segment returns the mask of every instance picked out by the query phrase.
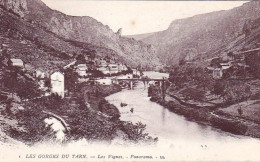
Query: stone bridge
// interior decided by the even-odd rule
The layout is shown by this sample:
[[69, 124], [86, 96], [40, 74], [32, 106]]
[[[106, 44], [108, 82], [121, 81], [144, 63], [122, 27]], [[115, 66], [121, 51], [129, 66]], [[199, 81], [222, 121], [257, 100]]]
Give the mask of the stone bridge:
[[144, 78], [128, 78], [124, 79], [114, 78], [112, 81], [114, 82], [112, 83], [119, 84], [120, 81], [127, 82], [129, 86], [129, 89], [132, 90], [133, 90], [133, 83], [138, 82], [143, 82], [144, 86], [144, 88], [145, 90], [148, 86], [149, 82], [153, 81], [155, 82], [159, 82], [159, 84], [162, 90], [163, 98], [165, 98], [165, 94], [166, 88], [165, 84], [168, 79], [163, 77], [162, 79], [154, 79], [146, 77], [142, 77]]

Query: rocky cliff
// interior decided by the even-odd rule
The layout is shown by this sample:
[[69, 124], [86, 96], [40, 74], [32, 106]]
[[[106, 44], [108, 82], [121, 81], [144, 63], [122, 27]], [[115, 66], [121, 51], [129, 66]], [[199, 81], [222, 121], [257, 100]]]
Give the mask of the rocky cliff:
[[141, 65], [146, 66], [151, 66], [158, 63], [158, 59], [156, 55], [154, 55], [154, 51], [151, 45], [147, 45], [141, 42], [136, 41], [130, 38], [124, 38], [119, 34], [112, 31], [109, 27], [104, 25], [96, 20], [90, 17], [86, 16], [83, 17], [71, 16], [66, 15], [58, 11], [52, 10], [39, 0], [1, 0], [0, 5], [9, 11], [17, 15], [24, 20], [32, 24], [36, 24], [48, 31], [49, 31], [65, 39], [70, 40], [87, 43], [96, 46], [107, 48], [115, 51], [116, 55], [127, 63], [133, 66]]
[[25, 0], [1, 0], [0, 2], [0, 6], [1, 5], [8, 10], [13, 12], [17, 14], [21, 17], [24, 17], [25, 15], [25, 11], [27, 11], [28, 10], [27, 5], [27, 1]]
[[141, 40], [147, 44], [151, 44], [155, 46], [157, 55], [162, 57], [163, 61], [172, 64], [178, 64], [180, 60], [185, 60], [190, 61], [198, 59], [202, 60], [215, 55], [217, 51], [221, 51], [221, 49], [228, 50], [225, 47], [233, 43], [237, 39], [243, 37], [243, 26], [247, 20], [253, 20], [257, 19], [260, 15], [260, 2], [256, 1], [251, 1], [253, 2], [248, 2], [239, 7], [229, 10], [225, 11], [221, 11], [204, 14], [199, 15], [184, 19], [176, 20], [171, 23], [167, 30], [155, 33]]

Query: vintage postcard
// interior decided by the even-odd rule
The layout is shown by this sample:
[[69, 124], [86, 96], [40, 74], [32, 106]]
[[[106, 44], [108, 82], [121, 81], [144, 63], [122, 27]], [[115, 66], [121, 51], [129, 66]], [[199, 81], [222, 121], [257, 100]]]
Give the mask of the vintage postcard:
[[98, 1], [76, 0], [0, 0], [0, 162], [20, 161], [24, 162], [47, 161], [61, 162], [92, 161], [242, 161], [260, 161], [260, 1]]

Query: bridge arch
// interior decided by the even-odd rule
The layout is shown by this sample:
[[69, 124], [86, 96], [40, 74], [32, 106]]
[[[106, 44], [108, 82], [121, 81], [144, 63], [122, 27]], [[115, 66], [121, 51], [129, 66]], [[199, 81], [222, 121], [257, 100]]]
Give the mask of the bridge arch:
[[43, 114], [44, 112], [47, 116], [42, 119], [44, 120], [48, 118], [52, 117], [56, 119], [60, 122], [61, 122], [62, 126], [65, 128], [65, 132], [69, 132], [70, 131], [70, 127], [69, 126], [64, 119], [57, 115], [51, 112], [49, 112], [43, 111]]

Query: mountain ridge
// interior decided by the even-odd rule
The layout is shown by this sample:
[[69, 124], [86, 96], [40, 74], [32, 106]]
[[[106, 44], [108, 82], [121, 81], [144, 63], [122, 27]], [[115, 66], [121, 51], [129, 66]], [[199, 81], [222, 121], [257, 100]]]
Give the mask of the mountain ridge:
[[252, 1], [253, 2], [248, 2], [239, 7], [236, 7], [230, 10], [217, 11], [209, 13], [197, 15], [188, 18], [175, 20], [172, 22], [166, 30], [158, 32], [141, 40], [142, 41], [148, 44], [152, 44], [156, 50], [156, 54], [161, 57], [163, 62], [168, 64], [177, 65], [182, 59], [189, 61], [198, 57], [204, 57], [203, 55], [207, 55], [206, 57], [212, 57], [208, 53], [211, 51], [216, 51], [222, 46], [232, 42], [238, 37], [244, 33], [242, 31], [245, 21], [249, 19], [257, 19], [260, 15], [260, 2]]
[[88, 16], [71, 16], [67, 15], [55, 10], [52, 10], [41, 1], [39, 0], [16, 0], [12, 1], [8, 0], [4, 0], [0, 2], [3, 7], [19, 16], [22, 19], [32, 24], [36, 24], [57, 35], [66, 39], [71, 40], [87, 43], [97, 46], [104, 47], [115, 51], [118, 56], [131, 66], [135, 67], [140, 65], [143, 67], [153, 67], [154, 65], [160, 63], [157, 57], [154, 53], [153, 47], [131, 39], [122, 37], [119, 33], [115, 33], [106, 25], [104, 25], [100, 22]]

